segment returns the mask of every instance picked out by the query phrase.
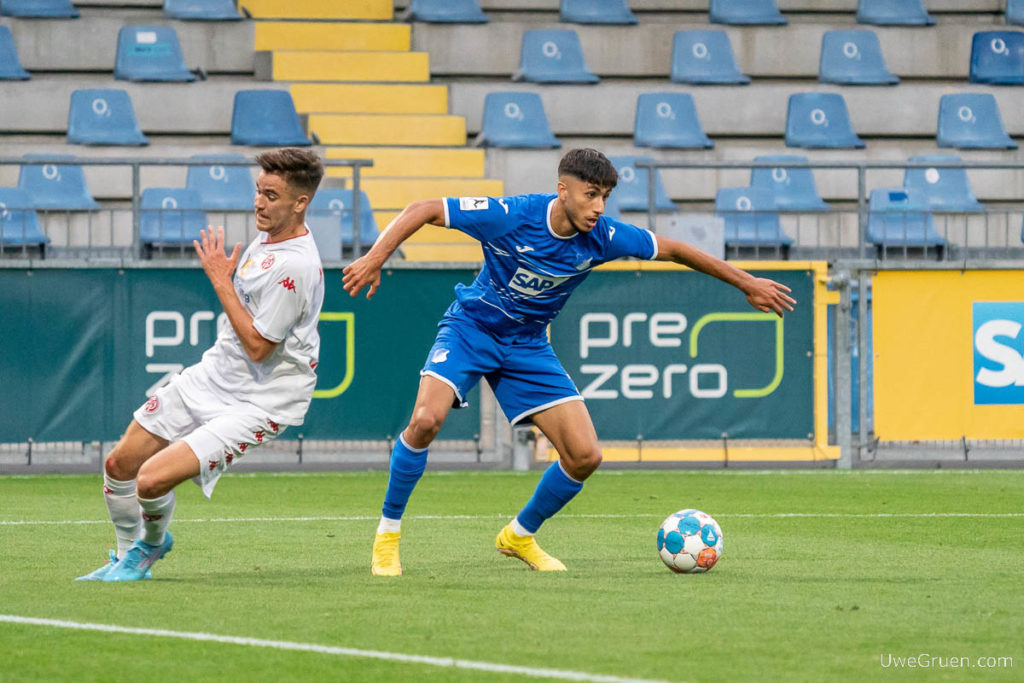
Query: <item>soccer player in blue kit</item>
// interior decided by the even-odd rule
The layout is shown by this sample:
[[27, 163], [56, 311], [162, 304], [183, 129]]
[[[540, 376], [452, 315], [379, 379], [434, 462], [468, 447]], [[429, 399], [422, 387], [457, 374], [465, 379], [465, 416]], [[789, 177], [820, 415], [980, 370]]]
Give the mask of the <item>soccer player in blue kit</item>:
[[485, 264], [472, 286], [456, 285], [456, 299], [444, 315], [423, 369], [411, 421], [394, 445], [381, 519], [373, 546], [371, 573], [380, 576], [401, 575], [399, 547], [402, 515], [413, 489], [424, 472], [429, 444], [436, 437], [451, 408], [465, 406], [465, 396], [485, 376], [510, 423], [534, 423], [557, 450], [560, 459], [546, 470], [529, 502], [495, 538], [498, 552], [520, 559], [537, 571], [565, 571], [563, 563], [542, 550], [533, 537], [540, 527], [575, 496], [603, 459], [595, 429], [579, 391], [556, 357], [546, 335], [547, 326], [594, 267], [624, 257], [677, 262], [737, 287], [755, 309], [781, 315], [795, 304], [788, 287], [768, 279], [758, 278], [694, 247], [603, 216], [606, 200], [618, 181], [616, 169], [602, 153], [592, 149], [574, 149], [565, 154], [558, 167], [557, 193], [502, 197], [463, 197], [412, 202], [388, 225], [368, 253], [344, 268], [343, 287], [353, 297], [368, 286], [368, 299], [378, 290], [382, 265], [402, 243], [426, 223], [458, 229], [481, 241]]

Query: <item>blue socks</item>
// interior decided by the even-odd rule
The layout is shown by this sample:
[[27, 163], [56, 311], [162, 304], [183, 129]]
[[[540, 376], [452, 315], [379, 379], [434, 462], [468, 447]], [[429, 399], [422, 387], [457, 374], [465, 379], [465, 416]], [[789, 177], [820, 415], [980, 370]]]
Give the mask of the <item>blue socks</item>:
[[554, 515], [582, 489], [583, 483], [575, 480], [568, 476], [562, 468], [560, 462], [555, 462], [546, 470], [530, 500], [517, 516], [516, 520], [526, 530], [532, 534], [537, 532], [544, 521]]
[[393, 520], [400, 520], [413, 490], [425, 470], [428, 448], [416, 449], [409, 446], [404, 440], [404, 436], [400, 435], [393, 448], [390, 461], [390, 470], [387, 488], [382, 511], [385, 518]]

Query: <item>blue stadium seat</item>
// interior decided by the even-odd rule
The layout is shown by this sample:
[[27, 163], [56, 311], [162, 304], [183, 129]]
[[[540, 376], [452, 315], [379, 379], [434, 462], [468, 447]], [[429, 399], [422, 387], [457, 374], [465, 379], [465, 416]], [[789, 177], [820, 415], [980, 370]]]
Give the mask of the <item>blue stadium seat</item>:
[[258, 89], [237, 91], [234, 100], [231, 131], [232, 145], [275, 146], [309, 146], [313, 143], [304, 133], [291, 94], [285, 90]]
[[769, 190], [773, 199], [775, 208], [785, 211], [818, 211], [829, 210], [829, 205], [821, 199], [816, 187], [812, 169], [807, 167], [808, 157], [796, 155], [765, 155], [755, 157], [754, 162], [778, 164], [770, 168], [751, 168], [750, 184], [752, 188]]
[[[613, 156], [608, 158], [618, 171], [618, 183], [612, 194], [616, 195], [619, 211], [648, 211], [648, 169], [635, 166], [638, 161], [653, 161], [652, 157], [640, 156]], [[667, 195], [659, 172], [655, 168], [655, 209], [669, 211], [674, 210], [675, 206]]]
[[194, 81], [196, 77], [185, 65], [178, 37], [172, 26], [125, 26], [119, 29], [114, 74], [116, 80], [143, 81], [168, 81], [189, 82]]
[[38, 247], [42, 254], [49, 239], [43, 234], [37, 214], [32, 205], [30, 197], [22, 189], [6, 187], [0, 187], [0, 247]]
[[10, 29], [4, 25], [0, 25], [0, 80], [26, 80], [30, 78], [30, 75], [23, 67], [18, 56], [16, 47]]
[[513, 80], [552, 83], [597, 83], [599, 78], [589, 70], [584, 58], [580, 41], [575, 31], [570, 29], [538, 29], [524, 32], [522, 40], [520, 70], [513, 76]]
[[141, 196], [140, 229], [140, 241], [149, 250], [165, 247], [183, 247], [192, 248], [192, 240], [200, 240], [200, 230], [206, 229], [208, 224], [206, 216], [202, 209], [199, 195], [193, 190], [181, 188], [156, 187], [144, 189]]
[[485, 97], [481, 131], [474, 142], [476, 146], [495, 147], [560, 148], [562, 143], [552, 134], [540, 95], [527, 92], [490, 92]]
[[221, 155], [193, 155], [190, 159], [203, 162], [209, 165], [195, 166], [188, 166], [186, 188], [194, 191], [200, 196], [200, 207], [206, 211], [252, 211], [256, 189], [248, 166], [224, 165], [224, 162], [237, 162], [246, 161], [245, 156], [232, 154]]
[[859, 0], [856, 18], [858, 23], [882, 25], [932, 25], [936, 22], [928, 13], [921, 0]]
[[163, 11], [166, 16], [181, 20], [220, 21], [237, 21], [243, 18], [236, 9], [233, 0], [164, 0]]
[[699, 120], [692, 96], [688, 93], [672, 92], [645, 93], [638, 96], [636, 108], [634, 128], [634, 147], [697, 148], [712, 149], [715, 143], [705, 135]]
[[410, 8], [410, 20], [429, 23], [486, 23], [488, 18], [476, 0], [412, 0]]
[[[353, 198], [353, 191], [348, 189], [322, 188], [316, 192], [306, 214], [307, 222], [324, 260], [336, 261], [342, 259], [342, 248], [350, 248], [354, 247]], [[360, 222], [359, 235], [361, 252], [365, 253], [377, 238], [379, 234], [371, 205], [365, 192], [360, 191]]]
[[[904, 175], [903, 186], [910, 189], [923, 198], [928, 208], [934, 211], [982, 211], [985, 207], [978, 202], [972, 190], [964, 168], [932, 168], [907, 168]], [[909, 158], [909, 162], [932, 163], [957, 163], [962, 161], [960, 157], [955, 155], [917, 155]]]
[[866, 145], [856, 134], [851, 124], [846, 104], [842, 95], [834, 93], [798, 93], [790, 96], [788, 102], [785, 141], [787, 147], [851, 148], [862, 148]]
[[637, 23], [637, 19], [630, 9], [626, 0], [561, 0], [560, 7], [560, 21], [569, 23], [592, 24], [622, 24], [631, 25]]
[[724, 220], [724, 239], [726, 247], [746, 247], [787, 249], [793, 242], [792, 238], [785, 234], [782, 230], [771, 191], [763, 188], [743, 187], [727, 187], [717, 190], [715, 202], [715, 212]]
[[866, 240], [881, 250], [894, 247], [935, 247], [940, 250], [948, 244], [947, 240], [937, 233], [932, 215], [928, 210], [926, 201], [911, 188], [893, 187], [872, 189], [869, 198], [869, 214]]
[[142, 132], [136, 119], [131, 99], [126, 91], [118, 89], [80, 89], [72, 92], [69, 111], [67, 140], [69, 144], [102, 145], [148, 145], [148, 140]]
[[819, 82], [846, 85], [882, 85], [897, 84], [900, 80], [888, 70], [882, 54], [878, 38], [874, 31], [868, 29], [827, 31], [822, 38], [819, 66]]
[[1005, 11], [1005, 19], [1007, 24], [1018, 25], [1024, 25], [1024, 0], [1006, 0]]
[[604, 211], [603, 213], [610, 218], [617, 220], [622, 220], [622, 210], [618, 200], [618, 196], [616, 192], [617, 188], [612, 191], [606, 201]]
[[1018, 149], [1018, 144], [1006, 133], [997, 103], [993, 95], [989, 93], [964, 93], [941, 95], [938, 116], [937, 147], [944, 147], [984, 149]]
[[19, 171], [18, 187], [27, 194], [34, 208], [42, 210], [69, 211], [80, 210], [95, 210], [100, 207], [88, 190], [82, 167], [74, 163], [77, 157], [70, 155], [25, 154], [23, 158], [28, 162], [39, 162], [22, 164]]
[[710, 0], [709, 17], [711, 23], [747, 25], [783, 25], [789, 22], [780, 12], [774, 0]]
[[1014, 31], [978, 31], [973, 36], [970, 62], [969, 81], [973, 83], [980, 83], [1010, 85], [1024, 83], [1024, 32]]
[[675, 32], [673, 39], [671, 73], [671, 81], [676, 82], [702, 84], [747, 84], [751, 80], [740, 71], [736, 63], [730, 41], [725, 31], [715, 29], [711, 30], [686, 30]]
[[79, 18], [79, 13], [70, 0], [0, 0], [0, 15], [12, 16], [22, 18]]

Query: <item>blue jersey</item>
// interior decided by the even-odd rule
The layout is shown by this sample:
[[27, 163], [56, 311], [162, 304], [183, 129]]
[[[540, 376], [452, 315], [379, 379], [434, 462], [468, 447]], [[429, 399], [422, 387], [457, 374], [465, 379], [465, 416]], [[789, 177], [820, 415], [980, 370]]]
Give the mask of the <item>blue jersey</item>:
[[596, 266], [623, 257], [654, 259], [658, 252], [654, 235], [649, 231], [602, 216], [590, 232], [563, 237], [556, 234], [550, 224], [550, 216], [557, 194], [528, 194], [500, 198], [486, 197], [445, 198], [445, 226], [459, 230], [481, 241], [485, 265], [471, 286], [456, 285], [456, 299], [445, 316], [468, 316], [495, 335], [540, 335], [562, 308], [570, 295]]

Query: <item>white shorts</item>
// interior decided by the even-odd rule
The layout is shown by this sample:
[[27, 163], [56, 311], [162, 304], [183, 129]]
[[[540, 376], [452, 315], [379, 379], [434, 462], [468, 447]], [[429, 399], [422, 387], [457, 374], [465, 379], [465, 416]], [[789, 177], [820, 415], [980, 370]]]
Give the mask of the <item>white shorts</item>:
[[184, 441], [199, 459], [200, 473], [196, 480], [205, 495], [209, 499], [220, 476], [235, 461], [251, 450], [271, 441], [284, 432], [286, 426], [251, 411], [253, 407], [242, 404], [232, 405], [210, 395], [201, 396], [185, 395], [174, 381], [160, 389], [135, 411], [133, 417], [145, 430], [170, 441]]

